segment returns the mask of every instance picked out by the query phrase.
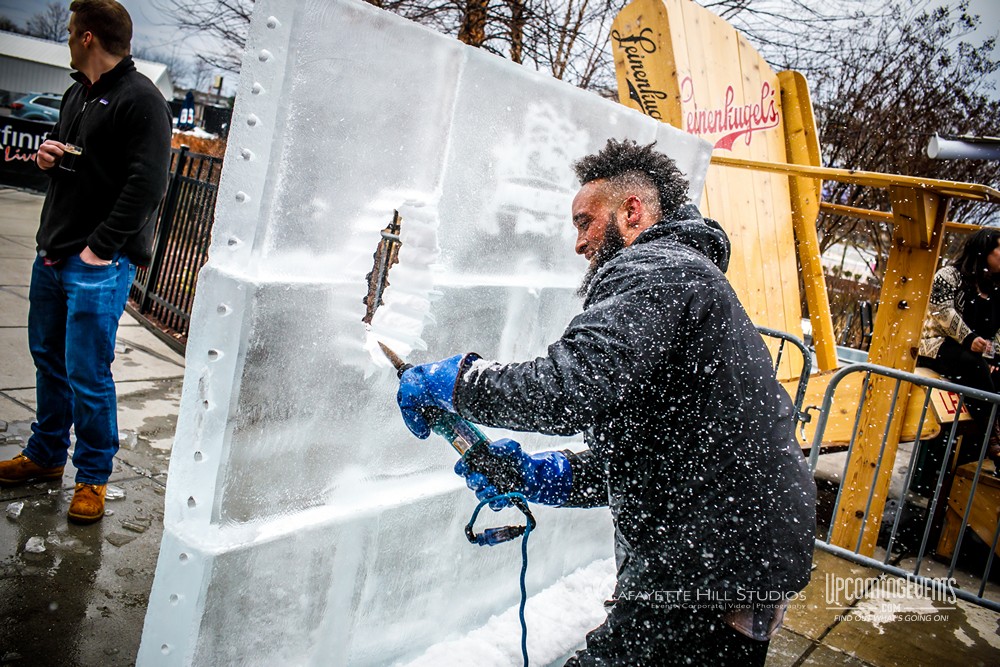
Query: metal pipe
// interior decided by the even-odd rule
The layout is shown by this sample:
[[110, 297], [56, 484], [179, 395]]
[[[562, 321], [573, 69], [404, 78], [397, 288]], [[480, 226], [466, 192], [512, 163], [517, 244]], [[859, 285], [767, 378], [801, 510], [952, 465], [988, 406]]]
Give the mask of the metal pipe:
[[935, 134], [930, 138], [926, 150], [928, 157], [942, 160], [965, 159], [1000, 161], [1000, 139], [988, 138], [979, 139], [945, 138]]

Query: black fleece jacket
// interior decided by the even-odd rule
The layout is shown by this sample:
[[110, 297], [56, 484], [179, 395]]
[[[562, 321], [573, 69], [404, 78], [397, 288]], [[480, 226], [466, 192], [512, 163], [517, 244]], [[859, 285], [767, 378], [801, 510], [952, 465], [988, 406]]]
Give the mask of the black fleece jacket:
[[82, 74], [74, 72], [72, 76], [77, 82], [66, 91], [61, 106], [60, 118], [48, 138], [83, 147], [83, 153], [76, 160], [74, 173], [55, 166], [47, 171], [51, 178], [36, 239], [39, 253], [55, 261], [79, 253], [87, 246], [101, 259], [110, 259], [121, 250], [134, 264], [145, 265], [150, 261], [156, 210], [166, 190], [170, 157], [171, 113], [162, 95], [148, 78], [137, 72], [131, 57], [127, 56], [90, 87]]
[[593, 280], [582, 311], [543, 358], [505, 365], [477, 362], [458, 379], [454, 403], [460, 415], [490, 426], [565, 435], [583, 431], [589, 449], [570, 457], [573, 480], [568, 506], [610, 505], [615, 524], [619, 597], [652, 595], [657, 591], [685, 591], [693, 597], [710, 594], [734, 602], [748, 602], [750, 595], [788, 594], [802, 589], [809, 579], [815, 524], [815, 485], [793, 434], [793, 405], [773, 374], [770, 355], [721, 270], [728, 262], [729, 244], [723, 231], [687, 206], [676, 219], [655, 224], [604, 265]]

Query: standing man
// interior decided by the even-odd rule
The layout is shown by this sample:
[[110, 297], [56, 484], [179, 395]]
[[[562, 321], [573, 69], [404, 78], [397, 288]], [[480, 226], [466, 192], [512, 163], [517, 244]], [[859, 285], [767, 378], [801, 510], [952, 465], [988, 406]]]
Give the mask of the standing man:
[[76, 438], [73, 462], [77, 470], [75, 492], [67, 515], [72, 522], [89, 523], [103, 518], [106, 486], [118, 447], [116, 391], [111, 372], [118, 321], [123, 312], [136, 267], [150, 261], [156, 209], [167, 187], [172, 117], [163, 96], [148, 78], [138, 73], [130, 55], [132, 24], [128, 11], [115, 0], [74, 0], [70, 5], [69, 46], [75, 84], [64, 94], [59, 121], [37, 152], [36, 163], [52, 177], [42, 211], [29, 295], [29, 345], [36, 368], [37, 412], [26, 449], [11, 461], [0, 462], [0, 484], [62, 478], [73, 425]]
[[[635, 142], [610, 140], [600, 153], [582, 158], [575, 167], [582, 186], [571, 207], [577, 233], [576, 250], [591, 262], [582, 287], [583, 309], [544, 356], [529, 362], [502, 364], [464, 355], [410, 369], [402, 377], [398, 400], [407, 426], [420, 438], [430, 433], [420, 409], [433, 405], [487, 426], [562, 435], [584, 432], [588, 450], [526, 454], [514, 440], [493, 442], [492, 455], [506, 460], [523, 474], [523, 494], [533, 502], [566, 507], [610, 506], [616, 530], [617, 584], [605, 623], [587, 635], [587, 645], [567, 665], [764, 664], [769, 640], [780, 624], [787, 604], [809, 580], [815, 523], [815, 486], [793, 434], [793, 405], [773, 374], [770, 355], [723, 274], [729, 259], [729, 240], [717, 223], [702, 218], [686, 199], [687, 183], [670, 158]], [[459, 462], [456, 469], [483, 500], [497, 495], [489, 480]]]

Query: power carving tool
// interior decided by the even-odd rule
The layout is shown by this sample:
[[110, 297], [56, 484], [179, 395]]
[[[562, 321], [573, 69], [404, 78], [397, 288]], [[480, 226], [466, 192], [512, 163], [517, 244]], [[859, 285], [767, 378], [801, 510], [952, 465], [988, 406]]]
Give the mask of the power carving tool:
[[[462, 458], [470, 471], [484, 475], [497, 490], [499, 496], [518, 491], [523, 485], [523, 475], [514, 460], [496, 457], [489, 449], [490, 439], [474, 425], [456, 414], [435, 407], [425, 407], [420, 411], [431, 430], [449, 442]], [[471, 524], [466, 527], [466, 534], [471, 542], [492, 545], [515, 538], [524, 532], [526, 526], [509, 526], [501, 528], [487, 529], [482, 536], [475, 535]], [[397, 376], [401, 378], [405, 371], [413, 367], [380, 341], [380, 348], [397, 371]], [[525, 502], [519, 498], [511, 498], [510, 502], [526, 515], [529, 527], [534, 525], [534, 519]]]

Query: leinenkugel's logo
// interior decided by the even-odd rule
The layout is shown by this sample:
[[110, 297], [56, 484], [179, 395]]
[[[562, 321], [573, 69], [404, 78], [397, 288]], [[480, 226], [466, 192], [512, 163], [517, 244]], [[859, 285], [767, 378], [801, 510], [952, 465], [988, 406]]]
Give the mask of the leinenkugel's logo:
[[632, 76], [625, 76], [630, 99], [637, 104], [643, 113], [659, 120], [663, 120], [662, 113], [659, 107], [659, 100], [667, 99], [668, 93], [652, 88], [645, 66], [645, 56], [656, 52], [656, 42], [652, 39], [653, 29], [644, 27], [637, 35], [628, 35], [622, 36], [619, 31], [613, 30], [611, 36], [618, 48], [624, 53], [626, 65]]
[[731, 85], [726, 88], [723, 105], [717, 108], [699, 108], [695, 99], [694, 84], [690, 76], [683, 79], [681, 83], [681, 93], [682, 103], [694, 110], [686, 110], [684, 114], [684, 129], [690, 133], [701, 135], [714, 135], [726, 133], [715, 142], [714, 147], [732, 151], [732, 146], [739, 137], [744, 137], [746, 145], [750, 144], [754, 132], [768, 129], [778, 126], [779, 116], [776, 97], [777, 90], [766, 81], [762, 83], [759, 101], [745, 104], [737, 104], [735, 100], [735, 90]]
[[[724, 133], [715, 143], [716, 148], [730, 150], [737, 139], [743, 137], [748, 146], [755, 132], [776, 127], [780, 119], [776, 97], [777, 90], [767, 82], [762, 83], [759, 101], [745, 104], [736, 104], [734, 86], [728, 86], [725, 92], [723, 105], [718, 108], [699, 108], [695, 99], [693, 79], [689, 76], [681, 81], [681, 101], [687, 108], [694, 107], [684, 112], [684, 129], [688, 132], [699, 135], [716, 135]], [[653, 87], [646, 67], [645, 58], [657, 52], [653, 29], [648, 27], [635, 34], [623, 34], [617, 30], [612, 30], [611, 37], [616, 47], [623, 53], [627, 73], [625, 79], [629, 97], [643, 113], [659, 120], [664, 120], [660, 102], [668, 98], [668, 93]]]

